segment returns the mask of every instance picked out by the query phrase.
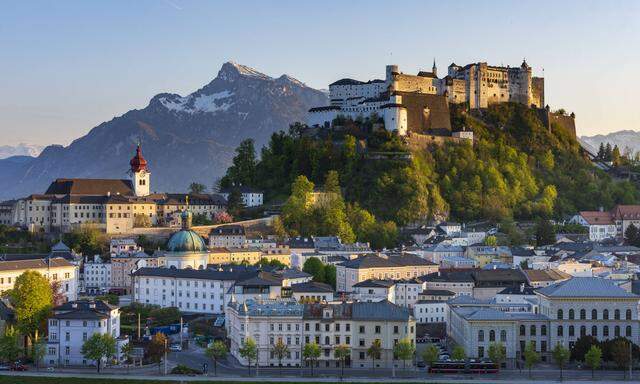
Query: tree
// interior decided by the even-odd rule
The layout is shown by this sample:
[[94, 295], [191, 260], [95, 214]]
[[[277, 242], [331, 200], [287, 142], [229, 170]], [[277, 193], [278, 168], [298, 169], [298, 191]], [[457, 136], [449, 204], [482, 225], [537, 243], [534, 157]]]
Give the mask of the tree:
[[93, 360], [96, 362], [98, 372], [100, 372], [101, 364], [103, 359], [107, 359], [116, 354], [116, 340], [108, 333], [103, 334], [95, 333], [85, 341], [82, 346], [81, 352], [86, 359]]
[[133, 226], [136, 228], [148, 228], [152, 226], [151, 220], [150, 217], [143, 213], [138, 213], [140, 214], [134, 214], [134, 219]]
[[585, 355], [590, 349], [594, 345], [599, 345], [598, 340], [593, 336], [589, 335], [585, 335], [578, 338], [575, 343], [571, 351], [571, 360], [578, 361], [584, 361]]
[[63, 241], [73, 250], [88, 256], [105, 254], [108, 250], [107, 245], [106, 235], [104, 234], [97, 228], [89, 226], [83, 226], [74, 229], [70, 232], [63, 235]]
[[558, 342], [552, 351], [552, 355], [553, 359], [560, 370], [560, 379], [562, 382], [563, 376], [563, 369], [565, 365], [569, 360], [570, 354], [569, 350], [562, 345], [562, 344]]
[[164, 356], [167, 351], [167, 340], [166, 336], [162, 333], [158, 331], [152, 338], [147, 348], [147, 354], [150, 360], [158, 364], [158, 370], [160, 374], [160, 364]]
[[99, 300], [109, 303], [109, 304], [118, 306], [119, 304], [119, 296], [115, 294], [111, 293], [94, 297], [96, 301]]
[[439, 349], [433, 344], [428, 344], [422, 354], [422, 358], [424, 362], [428, 367], [428, 368], [432, 366], [438, 359], [439, 353]]
[[540, 360], [540, 356], [536, 351], [534, 346], [533, 343], [529, 342], [526, 346], [524, 351], [525, 365], [529, 372], [529, 378], [531, 378], [531, 371], [534, 365], [535, 366]]
[[332, 286], [335, 291], [336, 287], [336, 266], [331, 264], [329, 264], [324, 267], [324, 273], [325, 277], [324, 282]]
[[233, 217], [228, 213], [225, 211], [217, 211], [213, 216], [213, 222], [216, 224], [220, 224], [229, 223], [233, 221]]
[[601, 161], [604, 160], [605, 152], [605, 150], [604, 143], [601, 142], [599, 146], [598, 153], [597, 151], [597, 156], [596, 158]]
[[466, 352], [463, 346], [459, 345], [457, 345], [453, 348], [452, 355], [452, 359], [458, 361], [467, 359], [466, 358]]
[[315, 257], [310, 257], [304, 262], [303, 267], [303, 271], [313, 276], [313, 280], [317, 282], [326, 282], [325, 273], [325, 266], [319, 258]]
[[612, 160], [612, 148], [610, 143], [607, 143], [605, 147], [604, 156], [604, 161], [609, 162], [613, 161]]
[[5, 330], [5, 334], [0, 338], [0, 359], [7, 363], [12, 363], [16, 361], [20, 355], [21, 349], [19, 346], [19, 335], [15, 328], [11, 326], [7, 326]]
[[339, 360], [341, 365], [341, 379], [343, 378], [344, 372], [344, 367], [346, 359], [351, 356], [351, 351], [349, 347], [346, 345], [337, 345], [334, 350], [334, 354], [335, 358]]
[[617, 145], [615, 145], [612, 151], [611, 160], [612, 161], [614, 166], [619, 166], [621, 161], [621, 154], [619, 149]]
[[624, 236], [627, 244], [635, 246], [639, 244], [640, 244], [640, 234], [637, 227], [632, 223], [627, 228], [624, 233]]
[[555, 243], [555, 229], [552, 223], [548, 220], [544, 219], [540, 219], [537, 224], [535, 232], [536, 244], [539, 246], [547, 245]]
[[229, 194], [227, 201], [227, 210], [229, 214], [235, 217], [239, 217], [244, 209], [245, 208], [244, 203], [242, 198], [242, 194], [238, 188], [232, 188]]
[[38, 339], [33, 345], [33, 350], [32, 357], [36, 367], [36, 370], [39, 370], [39, 366], [46, 353], [47, 344], [45, 340], [41, 339]]
[[488, 351], [488, 355], [491, 360], [499, 366], [502, 366], [502, 364], [506, 359], [506, 349], [505, 345], [499, 342], [494, 342], [489, 345]]
[[53, 295], [49, 281], [39, 273], [35, 271], [27, 271], [17, 277], [13, 288], [8, 293], [11, 303], [15, 310], [15, 318], [17, 326], [21, 333], [33, 341], [37, 341], [40, 330], [52, 307], [53, 301]]
[[257, 346], [255, 341], [251, 337], [247, 337], [239, 350], [240, 357], [241, 356], [248, 361], [248, 371], [249, 377], [251, 374], [251, 362], [257, 360]]
[[587, 353], [585, 354], [584, 359], [585, 363], [591, 368], [592, 374], [592, 379], [594, 376], [594, 371], [600, 367], [602, 358], [602, 351], [598, 345], [592, 345]]
[[313, 369], [315, 364], [317, 360], [320, 356], [321, 352], [320, 346], [314, 342], [304, 345], [303, 354], [303, 358], [310, 363], [311, 371], [311, 376], [313, 376]]
[[254, 186], [256, 174], [256, 165], [257, 165], [255, 148], [253, 139], [244, 139], [236, 149], [236, 155], [233, 159], [232, 164], [227, 170], [227, 175], [221, 179], [221, 186], [224, 188], [228, 188], [234, 186]]
[[133, 351], [133, 344], [132, 342], [128, 342], [124, 344], [123, 344], [121, 348], [120, 352], [122, 355], [127, 367], [127, 372], [129, 372], [130, 363], [129, 360], [131, 359]]
[[403, 361], [403, 368], [406, 369], [406, 360], [409, 360], [413, 358], [415, 351], [415, 347], [412, 342], [409, 338], [404, 338], [399, 340], [394, 347], [394, 354], [398, 359]]
[[203, 184], [195, 182], [192, 182], [189, 186], [189, 193], [192, 194], [201, 194], [205, 193], [206, 189], [206, 186]]
[[617, 367], [623, 369], [626, 379], [626, 372], [630, 362], [630, 348], [629, 341], [625, 339], [620, 338], [615, 340], [611, 346], [611, 359], [615, 362]]
[[282, 361], [289, 352], [289, 348], [288, 347], [283, 341], [280, 337], [273, 347], [272, 350], [275, 356], [278, 360], [280, 375], [282, 371], [281, 369], [282, 367]]
[[379, 339], [375, 339], [367, 350], [366, 352], [367, 356], [371, 358], [372, 360], [372, 367], [375, 371], [375, 361], [380, 359], [382, 350], [381, 342]]
[[207, 357], [213, 360], [214, 368], [214, 375], [217, 376], [217, 362], [222, 359], [226, 358], [228, 351], [226, 346], [223, 341], [217, 340], [212, 345], [207, 348], [206, 353]]
[[496, 236], [490, 235], [488, 237], [487, 235], [484, 241], [484, 245], [489, 246], [497, 246], [498, 244]]

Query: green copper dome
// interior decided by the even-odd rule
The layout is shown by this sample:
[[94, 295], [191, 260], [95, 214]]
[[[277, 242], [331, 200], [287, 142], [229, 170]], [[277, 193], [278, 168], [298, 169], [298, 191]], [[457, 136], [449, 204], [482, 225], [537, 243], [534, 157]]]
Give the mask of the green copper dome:
[[167, 250], [173, 252], [206, 252], [206, 246], [204, 241], [198, 234], [191, 230], [182, 230], [172, 235], [168, 242], [167, 246]]

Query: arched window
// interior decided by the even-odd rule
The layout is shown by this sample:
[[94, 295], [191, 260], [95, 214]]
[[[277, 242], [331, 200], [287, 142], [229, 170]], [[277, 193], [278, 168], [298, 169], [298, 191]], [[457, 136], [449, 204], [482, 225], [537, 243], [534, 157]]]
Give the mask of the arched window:
[[582, 337], [586, 336], [586, 328], [585, 326], [581, 326], [580, 329], [580, 336]]
[[532, 336], [536, 336], [536, 327], [535, 325], [531, 325], [530, 328], [530, 335]]
[[489, 340], [490, 342], [494, 342], [495, 340], [495, 332], [494, 330], [490, 330], [489, 335]]
[[632, 313], [631, 309], [627, 309], [626, 312], [626, 320], [632, 320]]
[[479, 330], [478, 333], [478, 341], [480, 342], [484, 342], [484, 332], [483, 330]]
[[626, 337], [631, 337], [632, 335], [632, 328], [631, 326], [627, 326], [626, 328], [626, 332], [625, 333]]
[[506, 341], [507, 337], [507, 334], [505, 330], [502, 330], [500, 334], [500, 341], [502, 342], [506, 342], [507, 340]]
[[608, 309], [604, 309], [603, 312], [603, 318], [604, 320], [608, 320], [609, 318], [609, 313]]
[[596, 320], [597, 318], [597, 310], [595, 309], [593, 309], [591, 315], [591, 319]]
[[562, 337], [563, 335], [563, 326], [558, 326], [557, 329], [557, 335], [558, 337]]
[[615, 309], [614, 314], [614, 319], [616, 320], [620, 320], [620, 311], [619, 309]]
[[546, 325], [541, 325], [541, 336], [546, 336], [547, 334], [547, 329]]
[[571, 325], [569, 327], [569, 336], [572, 337], [573, 337], [575, 333], [574, 331], [574, 327], [575, 326]]
[[594, 325], [593, 327], [592, 325], [591, 336], [597, 337], [598, 331], [598, 330], [597, 326]]
[[605, 325], [604, 327], [603, 325], [603, 335], [604, 337], [608, 337], [609, 335], [609, 327]]
[[620, 326], [615, 326], [614, 331], [614, 336], [616, 337], [620, 337]]
[[580, 319], [585, 320], [586, 318], [586, 311], [585, 309], [581, 309], [580, 312]]
[[558, 309], [557, 312], [557, 319], [563, 319], [563, 311], [562, 309]]
[[569, 312], [569, 319], [572, 320], [575, 318], [575, 314], [574, 309], [570, 309]]
[[330, 340], [329, 336], [325, 336], [325, 345], [329, 345], [330, 344]]
[[524, 325], [520, 325], [520, 336], [525, 336], [526, 334], [526, 329]]

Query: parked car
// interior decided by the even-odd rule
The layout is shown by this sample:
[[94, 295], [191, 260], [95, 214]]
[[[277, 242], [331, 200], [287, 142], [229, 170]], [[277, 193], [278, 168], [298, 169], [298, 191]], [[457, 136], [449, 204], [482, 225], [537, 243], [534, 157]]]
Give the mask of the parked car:
[[450, 355], [448, 354], [440, 354], [438, 357], [439, 360], [441, 361], [445, 361], [450, 359]]
[[6, 365], [2, 364], [1, 366], [0, 364], [0, 371], [7, 371], [11, 369], [12, 368], [8, 365]]
[[11, 366], [11, 370], [16, 371], [26, 371], [28, 370], [27, 366], [26, 366], [20, 362], [16, 362]]
[[179, 344], [172, 344], [171, 346], [170, 344], [169, 350], [174, 352], [178, 352], [182, 351], [182, 346]]
[[417, 364], [416, 364], [418, 368], [424, 368], [426, 367], [426, 363], [423, 361], [418, 361]]

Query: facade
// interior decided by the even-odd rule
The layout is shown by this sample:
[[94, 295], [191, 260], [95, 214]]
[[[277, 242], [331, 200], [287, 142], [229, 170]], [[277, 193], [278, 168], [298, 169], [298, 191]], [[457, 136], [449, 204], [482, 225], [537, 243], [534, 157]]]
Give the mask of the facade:
[[390, 256], [379, 254], [372, 254], [361, 256], [351, 260], [346, 261], [336, 266], [336, 290], [339, 292], [352, 292], [354, 284], [370, 279], [386, 280], [391, 279], [397, 280], [404, 279], [409, 279], [424, 275], [438, 271], [438, 265], [412, 254], [404, 253], [397, 256]]
[[[44, 194], [35, 194], [10, 202], [5, 202], [1, 210], [2, 220], [35, 230], [42, 230], [46, 232], [67, 232], [79, 226], [92, 226], [111, 234], [119, 234], [131, 232], [132, 228], [156, 225], [171, 225], [176, 214], [180, 213], [189, 198], [196, 214], [202, 214], [211, 217], [226, 206], [226, 201], [221, 195], [151, 193], [150, 184], [150, 173], [147, 162], [142, 155], [141, 147], [137, 146], [135, 157], [130, 160], [129, 179], [83, 179], [61, 178], [52, 182]], [[12, 213], [8, 213], [10, 204]]]
[[[438, 126], [433, 117], [438, 113], [437, 98], [445, 104], [463, 104], [472, 109], [480, 109], [496, 103], [513, 102], [540, 108], [544, 108], [544, 79], [532, 76], [532, 69], [525, 61], [518, 67], [491, 66], [483, 62], [459, 66], [453, 63], [449, 66], [447, 75], [443, 78], [438, 78], [435, 60], [431, 72], [421, 71], [416, 75], [411, 75], [400, 72], [397, 65], [387, 65], [385, 80], [376, 79], [365, 82], [347, 78], [339, 80], [329, 85], [330, 105], [310, 109], [307, 116], [308, 126], [330, 127], [334, 120], [340, 116], [356, 119], [360, 117], [370, 118], [375, 116], [384, 123], [385, 129], [391, 132], [397, 131], [399, 135], [405, 135], [410, 131], [437, 131], [447, 127], [450, 135], [451, 127]], [[473, 140], [473, 132], [457, 132], [457, 137]]]
[[395, 302], [396, 292], [396, 282], [392, 280], [381, 280], [370, 279], [354, 284], [352, 288], [353, 290], [352, 296], [355, 300], [363, 302], [377, 302], [385, 300], [391, 302]]
[[470, 270], [441, 270], [441, 271], [423, 276], [419, 278], [425, 282], [425, 289], [430, 290], [445, 290], [453, 292], [455, 296], [473, 296], [473, 293], [475, 282], [473, 275], [474, 270], [468, 269]]
[[[264, 202], [264, 193], [261, 191], [254, 190], [250, 188], [244, 187], [239, 187], [240, 190], [242, 202], [245, 207], [253, 207], [262, 206]], [[230, 189], [221, 192], [221, 194], [224, 198], [228, 200], [231, 193]]]
[[131, 238], [116, 238], [110, 240], [110, 253], [112, 256], [125, 253], [132, 253], [130, 254], [136, 253], [142, 251], [142, 248], [136, 243], [135, 239]]
[[128, 343], [128, 338], [120, 338], [120, 313], [119, 308], [102, 301], [74, 301], [66, 303], [53, 309], [53, 315], [47, 320], [48, 330], [47, 348], [44, 360], [47, 365], [52, 366], [87, 365], [94, 362], [86, 360], [81, 351], [83, 343], [94, 334], [109, 334], [117, 340], [116, 348], [117, 352], [116, 358], [120, 361], [122, 346]]
[[330, 285], [323, 283], [308, 281], [308, 282], [293, 284], [290, 286], [292, 298], [301, 303], [318, 302], [329, 302], [334, 300], [334, 290]]
[[111, 269], [112, 264], [108, 261], [103, 261], [100, 256], [96, 255], [91, 261], [85, 261], [84, 265], [83, 284], [85, 293], [90, 294], [100, 294], [105, 293], [111, 288], [112, 276], [111, 278], [112, 267]]
[[211, 230], [209, 237], [209, 247], [213, 248], [222, 247], [240, 247], [244, 246], [246, 240], [244, 227], [240, 225], [222, 225]]
[[79, 288], [79, 278], [78, 267], [61, 257], [50, 257], [42, 259], [30, 259], [18, 260], [0, 261], [0, 293], [12, 289], [18, 276], [27, 271], [35, 271], [46, 277], [50, 282], [59, 284], [59, 293], [62, 294], [67, 301], [73, 301], [77, 299], [77, 295]]
[[616, 224], [610, 212], [592, 211], [581, 211], [579, 214], [573, 217], [570, 222], [584, 226], [588, 228], [589, 238], [590, 241], [600, 241], [611, 238], [615, 238], [617, 236], [618, 232]]
[[146, 267], [153, 268], [164, 266], [164, 259], [155, 255], [149, 255], [142, 251], [139, 251], [135, 253], [121, 253], [116, 255], [112, 255], [111, 260], [111, 278], [110, 289], [126, 294], [131, 293], [132, 285], [132, 281], [131, 274], [138, 269]]
[[139, 303], [157, 305], [163, 308], [170, 307], [177, 307], [181, 312], [214, 314], [224, 314], [225, 293], [231, 288], [242, 272], [207, 270], [164, 268], [141, 268], [133, 273], [133, 301]]

